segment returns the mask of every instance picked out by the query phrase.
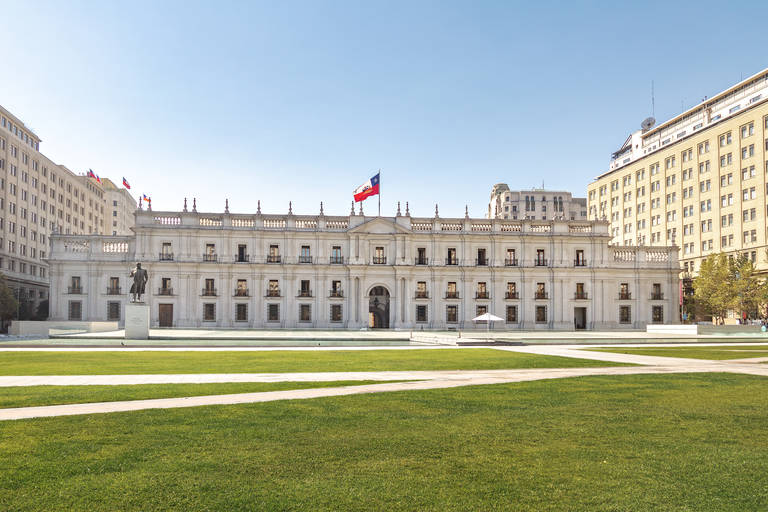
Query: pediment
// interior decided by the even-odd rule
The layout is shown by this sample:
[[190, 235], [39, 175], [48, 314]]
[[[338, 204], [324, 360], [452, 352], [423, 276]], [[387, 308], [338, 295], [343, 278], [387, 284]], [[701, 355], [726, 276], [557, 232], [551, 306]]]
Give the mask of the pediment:
[[349, 230], [349, 233], [382, 234], [409, 234], [413, 232], [405, 227], [399, 225], [395, 222], [385, 218], [377, 217], [363, 223]]

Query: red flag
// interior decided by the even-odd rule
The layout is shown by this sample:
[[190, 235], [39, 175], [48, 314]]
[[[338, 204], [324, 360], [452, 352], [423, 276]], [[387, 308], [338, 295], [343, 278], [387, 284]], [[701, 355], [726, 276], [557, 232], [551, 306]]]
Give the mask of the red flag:
[[354, 192], [354, 198], [355, 202], [360, 202], [371, 196], [379, 194], [379, 173], [378, 173], [365, 183], [357, 188]]

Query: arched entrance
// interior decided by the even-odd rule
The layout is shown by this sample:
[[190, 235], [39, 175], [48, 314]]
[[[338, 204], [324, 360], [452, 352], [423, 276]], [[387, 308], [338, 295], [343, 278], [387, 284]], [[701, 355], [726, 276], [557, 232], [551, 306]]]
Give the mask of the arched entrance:
[[390, 308], [390, 295], [387, 289], [383, 286], [377, 286], [372, 288], [369, 294], [369, 327], [377, 329], [385, 329], [389, 328]]

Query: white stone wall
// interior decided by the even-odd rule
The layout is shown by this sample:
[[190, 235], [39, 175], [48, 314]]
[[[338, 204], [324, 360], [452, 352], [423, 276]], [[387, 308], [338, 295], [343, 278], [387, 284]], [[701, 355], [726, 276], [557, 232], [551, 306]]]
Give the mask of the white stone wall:
[[[82, 301], [83, 320], [96, 321], [107, 320], [107, 302], [115, 300], [125, 304], [130, 286], [129, 271], [138, 260], [150, 275], [146, 299], [151, 309], [151, 326], [159, 326], [159, 304], [173, 304], [174, 327], [313, 328], [362, 328], [368, 326], [369, 291], [376, 286], [385, 286], [390, 295], [390, 327], [414, 329], [471, 328], [477, 305], [486, 305], [489, 312], [506, 319], [506, 306], [517, 305], [519, 322], [506, 324], [509, 329], [574, 329], [574, 307], [587, 308], [587, 328], [641, 328], [650, 323], [653, 305], [664, 306], [664, 323], [678, 323], [678, 265], [675, 248], [617, 248], [609, 246], [607, 222], [551, 222], [395, 217], [317, 217], [138, 212], [135, 237], [54, 237], [51, 261], [51, 319], [67, 320], [69, 301]], [[632, 306], [632, 323], [619, 325], [619, 306], [624, 304]], [[280, 322], [268, 322], [266, 311], [268, 303], [280, 304]], [[203, 304], [216, 303], [216, 321], [203, 322]], [[248, 303], [248, 322], [235, 321], [235, 304]], [[343, 322], [330, 322], [330, 304], [343, 305]], [[269, 245], [279, 245], [281, 263], [266, 263]], [[202, 261], [206, 243], [215, 243], [217, 262]], [[344, 264], [330, 264], [331, 247], [341, 245]], [[458, 305], [458, 322], [446, 324], [446, 305]], [[201, 296], [206, 279], [215, 279], [216, 297]], [[311, 322], [299, 322], [299, 305], [311, 304]], [[112, 276], [120, 278], [121, 295], [106, 295]], [[173, 261], [159, 261], [163, 242], [172, 244]], [[280, 297], [265, 297], [270, 279], [279, 281]], [[247, 280], [248, 297], [235, 297], [236, 280]], [[416, 322], [416, 305], [428, 305], [428, 322]], [[340, 280], [344, 298], [330, 298], [331, 281]], [[82, 294], [68, 294], [73, 275], [81, 277]], [[246, 244], [249, 262], [235, 262], [238, 244]], [[535, 323], [535, 306], [547, 306], [547, 322]], [[309, 280], [313, 297], [298, 297], [301, 280]], [[302, 244], [310, 247], [312, 263], [298, 263]], [[385, 248], [386, 264], [372, 263], [376, 246]], [[459, 265], [446, 265], [447, 248], [456, 248]], [[518, 266], [505, 266], [506, 249], [515, 249]], [[162, 278], [170, 278], [173, 295], [159, 295]], [[446, 299], [447, 282], [456, 282], [459, 299]], [[478, 282], [486, 282], [489, 299], [475, 299]], [[620, 283], [628, 283], [632, 300], [619, 301]], [[476, 266], [477, 249], [486, 249], [488, 266]], [[418, 281], [426, 281], [428, 298], [415, 298]], [[506, 299], [507, 282], [515, 282], [519, 299]], [[650, 300], [653, 283], [660, 283], [664, 300]], [[415, 265], [418, 247], [426, 248], [427, 265]], [[547, 299], [534, 299], [538, 282], [546, 283]], [[576, 250], [584, 251], [586, 266], [574, 266]], [[536, 266], [536, 250], [544, 249], [547, 265]], [[574, 298], [577, 283], [583, 283], [587, 300]]]

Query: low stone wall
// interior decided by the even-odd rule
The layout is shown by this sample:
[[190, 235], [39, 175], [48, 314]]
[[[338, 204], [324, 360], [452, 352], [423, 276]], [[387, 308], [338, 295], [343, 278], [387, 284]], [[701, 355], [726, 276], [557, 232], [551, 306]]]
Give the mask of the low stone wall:
[[695, 335], [699, 334], [698, 328], [701, 326], [693, 324], [648, 324], [646, 327], [646, 332], [654, 334], [664, 334], [687, 335]]
[[98, 322], [76, 321], [52, 321], [13, 321], [9, 328], [9, 334], [19, 336], [38, 336], [46, 338], [51, 334], [67, 334], [88, 333], [118, 331], [118, 321], [108, 322], [104, 321]]

